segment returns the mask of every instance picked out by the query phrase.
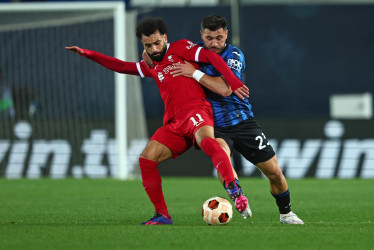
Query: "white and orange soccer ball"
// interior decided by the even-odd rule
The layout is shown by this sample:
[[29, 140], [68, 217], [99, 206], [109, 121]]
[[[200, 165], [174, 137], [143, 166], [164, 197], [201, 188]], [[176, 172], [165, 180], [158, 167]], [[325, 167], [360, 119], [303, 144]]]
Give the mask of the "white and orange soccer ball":
[[233, 212], [231, 203], [227, 200], [221, 197], [212, 197], [205, 201], [202, 208], [202, 215], [205, 222], [210, 225], [224, 225], [228, 223], [229, 223], [233, 216]]

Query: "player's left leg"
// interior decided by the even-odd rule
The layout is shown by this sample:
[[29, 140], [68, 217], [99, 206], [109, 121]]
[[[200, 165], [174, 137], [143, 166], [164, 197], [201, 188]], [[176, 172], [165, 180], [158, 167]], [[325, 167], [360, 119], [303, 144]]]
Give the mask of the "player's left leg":
[[[245, 219], [252, 216], [252, 212], [249, 205], [249, 202], [247, 198], [243, 193], [240, 197], [234, 200], [235, 204], [235, 206], [238, 211], [242, 216]], [[227, 155], [231, 162], [231, 157], [230, 159], [231, 151], [231, 150], [228, 144], [225, 140], [225, 139], [220, 138], [216, 138], [216, 140]], [[237, 184], [238, 188], [240, 188], [238, 175], [231, 163], [233, 174], [234, 174], [235, 179], [235, 183]], [[217, 176], [219, 180], [222, 184], [225, 189], [226, 189], [226, 187], [224, 179], [221, 174], [217, 170]], [[215, 134], [217, 135], [217, 133], [215, 130]], [[226, 140], [230, 140], [227, 137]]]
[[224, 186], [230, 197], [235, 203], [235, 207], [243, 217], [245, 219], [253, 215], [250, 209], [248, 204], [248, 200], [243, 193], [240, 185], [238, 179], [235, 178], [232, 166], [228, 155], [225, 151], [215, 139], [213, 135], [214, 135], [214, 130], [212, 126], [201, 126], [195, 133], [195, 138], [196, 142], [207, 155], [212, 159], [214, 166], [222, 177], [224, 181]]
[[278, 164], [277, 158], [275, 154], [272, 158], [266, 161], [255, 164], [268, 179], [270, 184], [270, 189], [272, 194], [279, 194], [287, 191], [288, 189], [288, 185], [286, 180]]
[[[231, 153], [231, 152], [230, 148], [224, 139], [220, 138], [216, 138], [216, 140], [219, 144], [223, 150], [224, 150], [231, 162], [231, 157], [230, 159]], [[219, 180], [222, 184], [224, 184], [224, 180], [221, 174], [217, 171], [217, 176]], [[233, 166], [232, 169], [235, 179], [238, 179], [239, 181], [238, 175]], [[232, 164], [231, 165], [232, 167]]]
[[[302, 222], [296, 215], [291, 212], [291, 207], [289, 191], [287, 182], [280, 168], [274, 151], [258, 123], [253, 119], [248, 119], [238, 124], [229, 130], [222, 130], [228, 138], [234, 138], [234, 148], [248, 160], [259, 168], [269, 180], [271, 193], [275, 199], [278, 206], [282, 222], [284, 223], [301, 224]], [[282, 219], [282, 218], [288, 215], [287, 219]], [[222, 131], [217, 130], [216, 133]], [[293, 218], [289, 218], [290, 215]]]
[[274, 198], [279, 209], [280, 215], [280, 219], [281, 223], [290, 224], [305, 224], [296, 214], [291, 211], [291, 207], [290, 194], [285, 176], [283, 174], [278, 164], [276, 154], [272, 158], [264, 162], [257, 163], [256, 165], [264, 174], [268, 178], [270, 185], [271, 193]]
[[[212, 110], [210, 104], [207, 104], [203, 106], [198, 106], [194, 108], [190, 108], [187, 112], [181, 112], [178, 117], [179, 121], [177, 125], [178, 131], [182, 131], [185, 136], [192, 140], [194, 145], [200, 147], [203, 151], [206, 154], [211, 158], [216, 169], [222, 176], [225, 182], [225, 189], [228, 191], [230, 198], [237, 201], [236, 206], [239, 212], [244, 212], [248, 211], [242, 207], [248, 208], [248, 201], [244, 196], [241, 188], [235, 180], [230, 160], [227, 154], [221, 147], [219, 143], [215, 140], [213, 127], [214, 121]], [[250, 215], [246, 213], [243, 217], [246, 217]], [[239, 200], [239, 196], [243, 196]]]
[[214, 166], [217, 170], [222, 176], [224, 180], [228, 183], [233, 182], [235, 178], [232, 169], [230, 160], [225, 151], [221, 147], [214, 137], [214, 132], [213, 127], [209, 126], [201, 126], [195, 133], [195, 139], [197, 144], [203, 151], [206, 154], [212, 159]]

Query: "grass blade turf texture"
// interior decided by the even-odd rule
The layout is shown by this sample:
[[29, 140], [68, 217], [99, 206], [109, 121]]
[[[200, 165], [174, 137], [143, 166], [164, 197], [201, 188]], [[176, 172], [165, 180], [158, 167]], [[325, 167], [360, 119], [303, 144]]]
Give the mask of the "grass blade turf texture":
[[233, 220], [226, 226], [208, 226], [202, 219], [201, 208], [204, 201], [213, 196], [221, 196], [229, 199], [224, 189], [215, 178], [163, 178], [164, 195], [175, 225], [145, 227], [139, 224], [150, 218], [154, 212], [153, 208], [144, 191], [140, 180], [132, 181], [76, 179], [53, 180], [49, 179], [31, 180], [12, 180], [0, 179], [0, 249], [230, 249], [374, 249], [374, 180], [319, 180], [313, 179], [289, 180], [293, 210], [307, 224], [303, 225], [285, 225], [280, 223], [278, 211], [266, 180], [241, 178], [241, 184], [249, 200], [254, 216], [244, 221], [235, 210]]

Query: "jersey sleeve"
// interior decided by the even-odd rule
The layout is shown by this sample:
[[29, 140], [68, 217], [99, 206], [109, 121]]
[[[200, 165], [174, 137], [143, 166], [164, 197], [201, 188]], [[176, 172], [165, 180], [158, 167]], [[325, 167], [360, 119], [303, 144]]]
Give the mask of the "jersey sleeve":
[[219, 71], [231, 87], [232, 91], [236, 90], [244, 85], [228, 66], [221, 56], [216, 53], [210, 51], [201, 47], [198, 47], [195, 54], [195, 62], [199, 62], [211, 64], [213, 65], [213, 67]]
[[199, 50], [200, 46], [196, 44], [191, 41], [186, 39], [183, 39], [173, 43], [176, 49], [174, 50], [177, 55], [188, 61], [196, 62], [198, 53], [196, 52]]
[[233, 73], [222, 58], [221, 56], [215, 53], [201, 47], [191, 41], [187, 40], [188, 39], [184, 39], [176, 42], [173, 46], [175, 46], [175, 53], [181, 57], [188, 61], [195, 62], [199, 62], [211, 64], [220, 72], [229, 84], [233, 92], [244, 85]]
[[226, 59], [226, 63], [231, 70], [235, 76], [241, 80], [243, 76], [245, 68], [245, 61], [243, 53], [237, 48], [235, 46], [232, 51], [228, 54]]
[[146, 65], [146, 64], [143, 59], [141, 62], [137, 62], [136, 65], [139, 75], [143, 78], [147, 77], [151, 77], [151, 75], [149, 71], [149, 69]]
[[144, 63], [126, 62], [113, 57], [108, 56], [95, 51], [85, 49], [81, 49], [83, 50], [83, 56], [84, 56], [109, 69], [119, 73], [129, 74], [134, 75], [138, 75], [142, 77], [148, 76], [148, 71]]

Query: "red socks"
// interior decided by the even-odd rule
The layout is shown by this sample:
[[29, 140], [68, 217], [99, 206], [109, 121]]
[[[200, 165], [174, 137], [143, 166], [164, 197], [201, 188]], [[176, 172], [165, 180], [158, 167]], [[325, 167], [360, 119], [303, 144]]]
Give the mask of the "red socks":
[[229, 159], [225, 152], [220, 146], [218, 142], [215, 139], [207, 137], [208, 138], [204, 138], [201, 142], [201, 147], [204, 153], [206, 154], [212, 159], [214, 166], [220, 174], [221, 174], [225, 181], [225, 183], [229, 183], [233, 181], [234, 181], [234, 175], [233, 173], [231, 164]]
[[[148, 195], [156, 210], [156, 212], [165, 216], [169, 219], [170, 218], [165, 201], [162, 190], [162, 182], [161, 177], [158, 170], [158, 163], [144, 158], [139, 158], [139, 162], [142, 178], [144, 188]], [[207, 154], [212, 160], [215, 167], [225, 180], [225, 184], [234, 181], [234, 177], [230, 161], [225, 152], [220, 146], [218, 142], [214, 139], [208, 137], [203, 139], [201, 143], [201, 147], [205, 154]]]
[[139, 158], [139, 162], [142, 178], [144, 188], [148, 195], [156, 210], [156, 212], [165, 216], [169, 219], [170, 218], [165, 201], [162, 190], [162, 182], [161, 177], [158, 170], [158, 163], [153, 161], [142, 158]]

